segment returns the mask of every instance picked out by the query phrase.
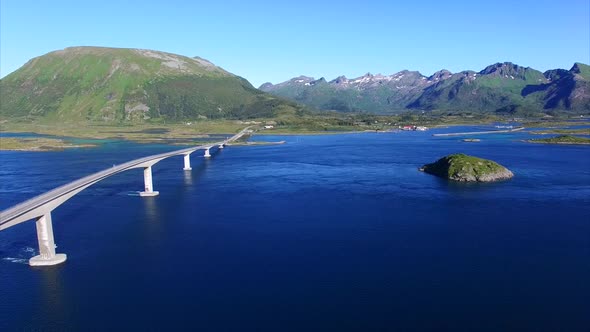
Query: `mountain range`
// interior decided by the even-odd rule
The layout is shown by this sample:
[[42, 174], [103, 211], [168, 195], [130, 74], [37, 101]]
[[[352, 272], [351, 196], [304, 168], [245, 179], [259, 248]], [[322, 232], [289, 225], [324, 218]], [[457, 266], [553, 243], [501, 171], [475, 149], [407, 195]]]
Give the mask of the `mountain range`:
[[229, 72], [200, 57], [189, 57], [158, 51], [141, 49], [94, 47], [71, 47], [34, 58], [17, 70], [0, 80], [0, 120], [63, 122], [81, 123], [86, 122], [126, 123], [194, 120], [199, 118], [218, 119], [272, 118], [283, 115], [295, 119], [309, 113], [307, 109], [385, 113], [404, 111], [477, 111], [513, 114], [563, 111], [579, 113], [590, 112], [590, 66], [578, 62], [569, 70], [557, 69], [544, 72], [506, 62], [492, 65], [479, 72], [465, 71], [454, 74], [444, 69], [427, 77], [415, 71], [403, 71], [389, 76], [367, 74], [352, 80], [342, 76], [330, 81], [301, 76], [276, 85], [265, 83], [258, 90], [245, 79]]
[[369, 73], [353, 80], [342, 76], [328, 82], [324, 78], [316, 79], [304, 76], [300, 76], [279, 84], [266, 83], [260, 86], [260, 90], [323, 110], [352, 111], [362, 111], [378, 113], [386, 113], [417, 110], [426, 111], [440, 110], [445, 111], [480, 111], [512, 114], [517, 113], [533, 113], [557, 111], [590, 112], [590, 66], [576, 62], [570, 70], [556, 69], [543, 72], [527, 67], [523, 67], [509, 62], [492, 64], [481, 71], [463, 71], [455, 74], [447, 70], [441, 70], [430, 76], [425, 76], [418, 72], [405, 70], [392, 75], [373, 75]]
[[21, 118], [28, 121], [35, 120], [78, 122], [133, 122], [211, 118], [235, 118], [274, 117], [278, 112], [302, 109], [300, 105], [265, 93], [253, 87], [247, 80], [230, 73], [206, 60], [198, 57], [193, 58], [159, 51], [136, 49], [96, 47], [74, 47], [49, 53], [33, 59], [17, 70], [0, 80], [0, 118]]

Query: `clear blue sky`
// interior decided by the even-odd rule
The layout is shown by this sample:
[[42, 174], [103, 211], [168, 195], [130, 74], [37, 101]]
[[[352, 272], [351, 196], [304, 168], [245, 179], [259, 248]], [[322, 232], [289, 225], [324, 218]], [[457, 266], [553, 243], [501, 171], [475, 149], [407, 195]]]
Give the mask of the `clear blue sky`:
[[417, 70], [427, 75], [444, 68], [454, 72], [467, 69], [480, 70], [491, 63], [509, 61], [544, 71], [553, 68], [570, 68], [574, 62], [590, 63], [590, 0], [432, 1], [411, 0], [407, 1], [310, 1], [306, 0], [286, 1], [235, 1], [231, 0], [207, 1], [126, 1], [58, 1], [0, 0], [0, 76], [4, 76], [17, 69], [31, 58], [65, 47], [86, 45], [153, 49], [190, 56], [202, 56], [229, 71], [246, 78], [256, 87], [267, 81], [278, 83], [299, 75], [332, 78], [342, 75], [357, 77], [367, 72], [389, 74], [405, 69]]

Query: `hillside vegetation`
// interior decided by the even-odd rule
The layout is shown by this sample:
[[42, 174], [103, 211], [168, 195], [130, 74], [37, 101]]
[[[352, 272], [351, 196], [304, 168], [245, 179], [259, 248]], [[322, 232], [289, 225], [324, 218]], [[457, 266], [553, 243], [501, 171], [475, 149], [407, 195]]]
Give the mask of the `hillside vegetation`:
[[31, 60], [26, 64], [0, 81], [0, 118], [5, 119], [19, 119], [23, 121], [68, 122], [78, 123], [99, 122], [113, 123], [169, 121], [173, 122], [196, 119], [272, 117], [282, 112], [292, 112], [302, 108], [294, 103], [264, 93], [256, 89], [246, 80], [230, 73], [201, 58], [193, 58], [157, 51], [134, 49], [89, 47], [74, 47], [49, 53]]

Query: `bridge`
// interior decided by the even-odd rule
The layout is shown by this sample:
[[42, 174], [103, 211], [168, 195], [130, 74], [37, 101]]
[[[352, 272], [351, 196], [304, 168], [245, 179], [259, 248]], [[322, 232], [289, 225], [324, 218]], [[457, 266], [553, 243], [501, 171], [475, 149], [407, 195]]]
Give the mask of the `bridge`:
[[240, 138], [250, 131], [248, 126], [232, 137], [219, 142], [187, 148], [170, 152], [139, 158], [87, 176], [66, 184], [16, 205], [0, 212], [0, 231], [35, 218], [39, 248], [39, 255], [32, 257], [29, 261], [30, 266], [48, 266], [63, 263], [67, 258], [66, 254], [56, 254], [52, 223], [51, 212], [56, 208], [86, 188], [113, 175], [132, 169], [143, 168], [144, 172], [144, 191], [140, 192], [140, 196], [156, 196], [160, 192], [154, 191], [152, 179], [152, 166], [160, 161], [175, 156], [184, 155], [184, 171], [191, 171], [190, 155], [197, 150], [204, 150], [204, 158], [211, 158], [210, 149], [217, 145], [221, 150], [226, 145]]

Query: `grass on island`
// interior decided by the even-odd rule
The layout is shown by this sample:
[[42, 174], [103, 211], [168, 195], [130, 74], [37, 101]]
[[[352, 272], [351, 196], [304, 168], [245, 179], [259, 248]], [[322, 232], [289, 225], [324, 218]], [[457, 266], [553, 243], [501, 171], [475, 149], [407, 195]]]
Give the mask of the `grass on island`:
[[457, 154], [453, 154], [442, 158], [436, 162], [431, 164], [425, 165], [425, 168], [431, 167], [433, 172], [448, 173], [444, 175], [450, 176], [464, 172], [468, 172], [474, 174], [484, 174], [501, 171], [505, 168], [493, 161], [459, 153]]
[[526, 142], [537, 143], [560, 144], [590, 144], [590, 138], [580, 137], [568, 135], [560, 135], [560, 136], [549, 138], [535, 139], [531, 139]]
[[589, 124], [581, 121], [577, 118], [575, 119], [566, 119], [546, 120], [542, 121], [530, 120], [522, 121], [524, 127], [529, 128], [544, 128], [559, 129], [560, 127], [564, 127], [580, 125]]
[[62, 150], [68, 148], [78, 148], [95, 147], [96, 145], [89, 144], [77, 145], [66, 142], [60, 139], [46, 138], [14, 138], [10, 137], [4, 138], [0, 138], [0, 150], [29, 151], [49, 151]]
[[574, 128], [570, 129], [554, 129], [539, 131], [532, 131], [529, 133], [534, 134], [552, 134], [573, 135], [590, 135], [590, 128]]
[[424, 165], [420, 170], [449, 180], [464, 182], [488, 182], [507, 179], [513, 177], [513, 173], [499, 164], [493, 161], [480, 158], [459, 153], [450, 155], [442, 158], [433, 163]]

